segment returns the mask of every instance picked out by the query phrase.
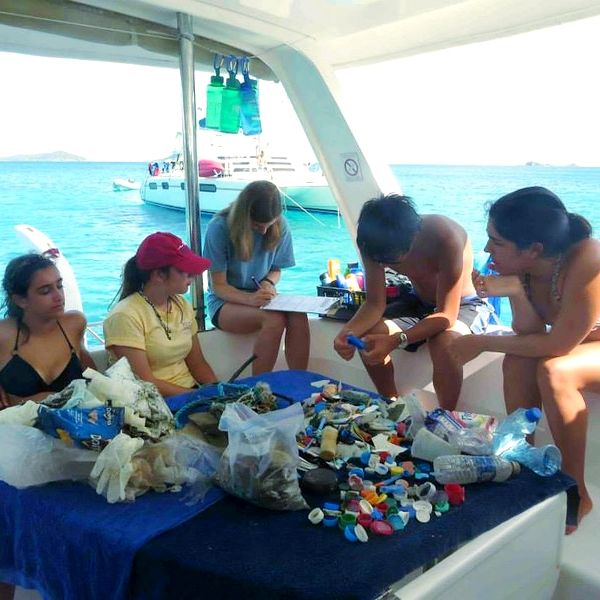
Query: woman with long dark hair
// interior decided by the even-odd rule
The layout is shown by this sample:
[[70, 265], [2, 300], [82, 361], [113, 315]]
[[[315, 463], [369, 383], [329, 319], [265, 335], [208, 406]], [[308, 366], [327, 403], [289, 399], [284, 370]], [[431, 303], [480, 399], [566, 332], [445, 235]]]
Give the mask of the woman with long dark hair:
[[212, 260], [207, 303], [209, 314], [214, 325], [222, 330], [237, 333], [258, 332], [254, 345], [254, 353], [257, 357], [252, 366], [253, 374], [271, 371], [275, 365], [282, 336], [285, 332], [285, 356], [290, 369], [306, 370], [308, 363], [310, 339], [307, 315], [303, 313], [261, 310], [276, 294], [276, 286], [280, 279], [282, 269], [295, 265], [290, 229], [282, 214], [281, 198], [278, 188], [270, 181], [256, 181], [247, 185], [231, 205], [216, 215], [210, 222], [206, 233], [203, 254]]
[[39, 402], [51, 393], [60, 391], [75, 379], [82, 378], [82, 371], [89, 366], [95, 366], [83, 343], [87, 319], [78, 311], [65, 311], [65, 298], [61, 275], [52, 260], [40, 254], [32, 253], [13, 258], [6, 267], [2, 284], [4, 295], [4, 319], [0, 321], [0, 409], [30, 399]]
[[164, 232], [156, 232], [143, 240], [134, 256], [127, 261], [124, 268], [119, 300], [105, 320], [103, 325], [106, 348], [111, 362], [125, 356], [128, 360], [134, 373], [141, 379], [154, 383], [164, 397], [188, 391], [200, 383], [216, 382], [216, 376], [202, 353], [197, 334], [198, 329], [191, 304], [182, 296], [187, 290], [193, 278], [207, 269], [211, 262], [196, 254], [175, 235]]
[[583, 216], [568, 212], [560, 199], [553, 192], [541, 187], [529, 187], [512, 192], [493, 203], [489, 210], [487, 251], [499, 276], [476, 277], [475, 286], [480, 296], [507, 296], [512, 306], [514, 336], [466, 336], [455, 341], [452, 349], [463, 364], [485, 350], [506, 353], [503, 365], [505, 401], [508, 413], [520, 407], [543, 406], [555, 441], [563, 456], [562, 469], [577, 481], [580, 498], [579, 520], [592, 509], [592, 502], [584, 481], [584, 464], [586, 443], [587, 411], [582, 390], [600, 391], [600, 241], [591, 238], [592, 228]]

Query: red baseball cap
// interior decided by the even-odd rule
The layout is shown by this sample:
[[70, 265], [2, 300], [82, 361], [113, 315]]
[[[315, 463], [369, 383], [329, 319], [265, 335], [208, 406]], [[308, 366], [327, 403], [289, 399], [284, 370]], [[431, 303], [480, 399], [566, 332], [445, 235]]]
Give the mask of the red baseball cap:
[[156, 232], [146, 237], [139, 246], [136, 255], [136, 261], [139, 268], [146, 271], [172, 266], [185, 273], [192, 275], [197, 275], [205, 271], [210, 267], [211, 261], [193, 252], [179, 237], [167, 232]]

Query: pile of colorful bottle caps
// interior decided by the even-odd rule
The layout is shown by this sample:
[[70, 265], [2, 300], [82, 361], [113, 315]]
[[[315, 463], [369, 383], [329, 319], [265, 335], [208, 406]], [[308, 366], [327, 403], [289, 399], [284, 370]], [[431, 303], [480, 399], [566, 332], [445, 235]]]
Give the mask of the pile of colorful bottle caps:
[[450, 506], [462, 503], [465, 497], [464, 487], [456, 485], [436, 486], [431, 480], [431, 465], [426, 462], [412, 462], [408, 445], [404, 445], [407, 425], [403, 401], [390, 402], [351, 390], [338, 390], [335, 385], [329, 385], [305, 403], [306, 427], [298, 439], [302, 457], [317, 459], [310, 462], [324, 462], [337, 471], [339, 500], [324, 502], [309, 512], [308, 518], [311, 524], [339, 529], [348, 540], [366, 542], [370, 535], [387, 536], [404, 529], [411, 519], [421, 523], [427, 523], [433, 515], [440, 516], [449, 510]]

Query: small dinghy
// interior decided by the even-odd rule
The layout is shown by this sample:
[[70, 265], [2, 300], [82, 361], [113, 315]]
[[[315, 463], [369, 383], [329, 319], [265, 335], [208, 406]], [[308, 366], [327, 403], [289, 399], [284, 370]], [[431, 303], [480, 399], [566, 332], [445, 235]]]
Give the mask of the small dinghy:
[[126, 179], [118, 178], [113, 181], [113, 191], [126, 191], [139, 190], [141, 187], [141, 182], [136, 181], [132, 179]]

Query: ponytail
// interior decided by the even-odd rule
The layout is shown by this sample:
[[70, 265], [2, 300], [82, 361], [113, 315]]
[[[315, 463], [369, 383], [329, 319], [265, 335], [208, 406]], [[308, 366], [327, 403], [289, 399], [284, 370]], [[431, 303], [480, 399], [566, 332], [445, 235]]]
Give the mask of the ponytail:
[[[138, 267], [135, 254], [126, 262], [123, 268], [121, 285], [115, 297], [110, 304], [111, 307], [116, 301], [120, 301], [137, 292], [141, 292], [147, 282], [150, 278], [152, 271], [143, 270]], [[162, 267], [156, 270], [168, 274], [170, 267]]]
[[517, 248], [523, 250], [535, 243], [543, 244], [545, 256], [552, 257], [562, 254], [574, 244], [591, 236], [592, 230], [590, 223], [582, 216], [568, 212], [559, 197], [544, 187], [531, 187], [521, 189], [506, 195], [493, 203], [489, 210], [489, 217], [500, 236], [516, 244]]
[[592, 235], [592, 227], [588, 220], [579, 214], [571, 213], [567, 213], [569, 223], [570, 245], [572, 245], [584, 239], [590, 238]]

